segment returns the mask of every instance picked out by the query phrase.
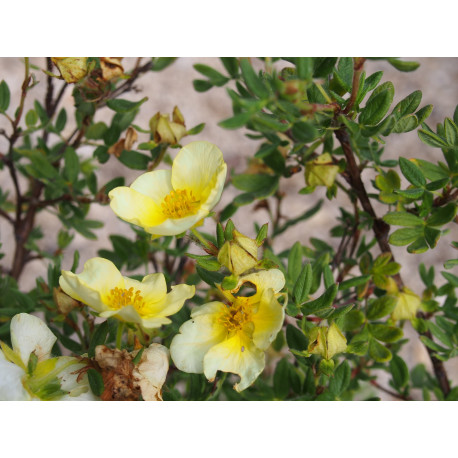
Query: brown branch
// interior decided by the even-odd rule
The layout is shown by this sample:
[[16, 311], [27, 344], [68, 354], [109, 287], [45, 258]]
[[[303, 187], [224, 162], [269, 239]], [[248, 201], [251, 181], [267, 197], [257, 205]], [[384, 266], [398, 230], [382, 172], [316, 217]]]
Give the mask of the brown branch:
[[14, 226], [15, 223], [13, 218], [11, 218], [11, 217], [7, 212], [0, 208], [0, 216], [4, 217], [8, 222]]
[[378, 389], [386, 393], [395, 398], [406, 401], [413, 400], [410, 396], [406, 396], [390, 390], [386, 388], [381, 385], [375, 380], [371, 380], [370, 383]]
[[366, 59], [365, 58], [356, 57], [354, 60], [354, 69], [352, 85], [352, 90], [350, 98], [344, 111], [345, 114], [349, 113], [354, 104], [356, 100], [359, 88], [360, 75], [361, 75], [364, 63]]

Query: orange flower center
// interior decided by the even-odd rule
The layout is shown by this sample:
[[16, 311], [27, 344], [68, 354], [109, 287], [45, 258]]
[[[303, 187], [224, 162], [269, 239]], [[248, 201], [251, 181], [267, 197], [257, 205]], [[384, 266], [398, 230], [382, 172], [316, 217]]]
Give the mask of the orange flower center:
[[161, 204], [163, 214], [167, 217], [175, 219], [181, 218], [195, 214], [199, 207], [199, 202], [193, 194], [192, 191], [188, 191], [186, 188], [182, 190], [173, 190], [166, 196]]
[[242, 299], [248, 299], [246, 298], [239, 298], [230, 306], [226, 307], [221, 313], [219, 318], [219, 322], [224, 325], [229, 332], [238, 331], [243, 329], [246, 323], [249, 323], [252, 319], [252, 308], [248, 301]]
[[133, 287], [127, 289], [115, 287], [116, 288], [111, 289], [109, 295], [109, 300], [111, 308], [117, 310], [129, 305], [132, 305], [136, 310], [140, 315], [144, 309], [146, 305], [142, 296], [141, 295], [139, 290], [134, 291]]

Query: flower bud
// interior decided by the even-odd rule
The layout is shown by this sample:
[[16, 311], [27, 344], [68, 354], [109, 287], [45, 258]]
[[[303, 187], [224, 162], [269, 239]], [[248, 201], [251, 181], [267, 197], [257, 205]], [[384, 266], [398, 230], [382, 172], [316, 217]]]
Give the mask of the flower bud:
[[421, 298], [405, 287], [402, 293], [397, 294], [398, 300], [395, 308], [391, 316], [393, 320], [397, 321], [406, 319], [410, 320], [415, 318], [417, 312], [421, 305]]
[[168, 143], [172, 145], [176, 144], [187, 134], [184, 119], [179, 109], [175, 106], [172, 117], [174, 121], [170, 121], [170, 118], [168, 114], [161, 114], [159, 111], [150, 121], [150, 125], [151, 131], [154, 136], [154, 141], [157, 143]]
[[331, 155], [329, 153], [325, 153], [306, 163], [305, 172], [306, 185], [315, 187], [318, 186], [325, 186], [329, 188], [333, 185], [339, 170], [338, 166], [333, 164]]
[[258, 263], [258, 246], [255, 240], [244, 235], [234, 229], [233, 232], [233, 239], [230, 241], [226, 241], [218, 254], [218, 261], [232, 272], [236, 276], [240, 275], [246, 271], [255, 267]]
[[104, 81], [109, 81], [124, 74], [124, 70], [120, 60], [123, 58], [117, 57], [100, 57], [100, 64], [102, 71], [102, 77]]
[[308, 353], [317, 354], [328, 360], [337, 354], [345, 351], [347, 346], [347, 340], [335, 323], [331, 323], [330, 327], [317, 327], [312, 329], [310, 333], [310, 343], [308, 349]]
[[57, 67], [63, 79], [68, 83], [76, 83], [85, 77], [87, 73], [87, 57], [52, 57], [51, 60]]

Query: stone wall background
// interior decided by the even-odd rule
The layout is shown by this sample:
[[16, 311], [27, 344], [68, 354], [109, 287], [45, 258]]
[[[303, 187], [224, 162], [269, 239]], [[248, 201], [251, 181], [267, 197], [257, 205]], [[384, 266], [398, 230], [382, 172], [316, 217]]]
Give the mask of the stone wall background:
[[[157, 112], [171, 113], [175, 105], [179, 106], [189, 128], [204, 121], [207, 127], [199, 135], [185, 138], [183, 143], [196, 140], [207, 140], [216, 144], [223, 152], [229, 170], [240, 173], [246, 168], [248, 158], [253, 156], [257, 149], [257, 143], [245, 137], [243, 130], [228, 131], [219, 127], [217, 123], [232, 115], [231, 102], [224, 88], [214, 88], [204, 93], [196, 93], [191, 82], [201, 75], [192, 67], [196, 63], [204, 63], [225, 72], [218, 58], [197, 58], [187, 57], [179, 59], [164, 71], [147, 73], [138, 80], [139, 94], [130, 93], [122, 97], [137, 100], [146, 95], [149, 99], [141, 108], [136, 124], [146, 127], [150, 118]], [[412, 58], [421, 63], [420, 68], [413, 73], [401, 73], [384, 61], [366, 61], [365, 68], [368, 75], [379, 70], [385, 71], [382, 81], [392, 81], [396, 90], [393, 105], [416, 89], [423, 91], [422, 106], [430, 103], [434, 104], [434, 110], [427, 122], [432, 126], [452, 116], [458, 101], [458, 58]], [[335, 247], [337, 240], [328, 235], [329, 229], [335, 225], [339, 205], [347, 205], [344, 195], [330, 202], [326, 200], [320, 212], [309, 220], [285, 231], [277, 240], [276, 252], [289, 247], [296, 241], [307, 244], [310, 237], [320, 237]], [[85, 260], [97, 255], [97, 250], [110, 247], [108, 235], [114, 233], [132, 237], [132, 232], [127, 224], [117, 219], [109, 207], [93, 204], [89, 217], [105, 221], [105, 227], [97, 231], [98, 241], [90, 241], [77, 234], [63, 261], [63, 268], [70, 268], [74, 249], [79, 249], [81, 257], [80, 269]], [[401, 274], [407, 279], [410, 288], [421, 294], [423, 286], [418, 273], [418, 264], [434, 265], [440, 282], [440, 271], [445, 260], [454, 257], [449, 243], [453, 239], [451, 233], [441, 239], [436, 249], [420, 255], [411, 255], [402, 247], [392, 247], [396, 260], [402, 264]], [[427, 147], [419, 140], [416, 131], [388, 137], [385, 149], [386, 158], [415, 157], [434, 161], [443, 160], [440, 150]], [[304, 185], [303, 173], [299, 173], [288, 179], [281, 179], [280, 189], [287, 194], [282, 206], [285, 214], [292, 218], [302, 213], [325, 195], [324, 190], [319, 190], [311, 196], [304, 196], [297, 193]], [[0, 78], [7, 82], [11, 91], [11, 103], [8, 112], [12, 117], [19, 99], [23, 75], [23, 65], [20, 58], [0, 58]], [[45, 236], [39, 243], [44, 250], [54, 251], [59, 225], [55, 216], [48, 212], [38, 214], [37, 223], [41, 226]], [[431, 367], [426, 351], [408, 323], [404, 332], [412, 339], [402, 352], [411, 367], [420, 361]], [[253, 221], [263, 224], [269, 219], [263, 210], [253, 213], [251, 206], [242, 207], [233, 220], [240, 230], [248, 235], [253, 233]], [[139, 173], [128, 169], [111, 157], [106, 164], [99, 166], [99, 185], [118, 175], [126, 176], [126, 184], [130, 184]], [[36, 260], [28, 264], [20, 280], [20, 286], [24, 291], [33, 288], [37, 276], [46, 276], [46, 261]], [[11, 266], [14, 246], [12, 228], [0, 218], [0, 241], [6, 254], [0, 264], [5, 270]], [[40, 83], [28, 94], [24, 112], [33, 107], [33, 99], [44, 100], [46, 76], [39, 70], [34, 70]], [[240, 192], [229, 186], [215, 210], [220, 210]], [[62, 101], [69, 116], [72, 111], [73, 100], [69, 87]], [[445, 364], [453, 380], [458, 380], [458, 364], [453, 360]], [[3, 169], [0, 173], [1, 188], [12, 189], [9, 174]], [[113, 112], [106, 108], [98, 113], [95, 120], [109, 122]], [[45, 58], [32, 58], [31, 62], [41, 68], [45, 67]], [[135, 58], [126, 58], [123, 62], [126, 70], [134, 66]], [[363, 176], [369, 192], [373, 191], [368, 171]], [[0, 151], [4, 153], [7, 148], [6, 138], [0, 137]], [[93, 148], [84, 146], [81, 151], [87, 158], [91, 156]], [[203, 229], [213, 232], [214, 222], [207, 220]], [[74, 126], [69, 120], [63, 134], [69, 134]], [[1, 116], [0, 128], [8, 129], [8, 122]], [[383, 215], [385, 206], [374, 206]]]

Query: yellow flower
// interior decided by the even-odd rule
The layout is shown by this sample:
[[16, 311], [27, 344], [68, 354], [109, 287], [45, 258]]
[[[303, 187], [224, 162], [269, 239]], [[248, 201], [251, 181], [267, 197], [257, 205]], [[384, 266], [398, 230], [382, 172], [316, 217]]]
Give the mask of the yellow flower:
[[137, 178], [130, 187], [118, 187], [110, 191], [111, 207], [118, 217], [128, 222], [142, 227], [149, 233], [155, 236], [170, 235], [177, 235], [196, 225], [209, 214], [212, 208], [218, 203], [223, 189], [227, 168], [220, 150], [214, 145], [208, 142], [199, 141], [191, 143], [182, 148], [175, 159], [171, 170], [159, 170], [146, 173]]
[[11, 321], [10, 329], [12, 348], [1, 342], [0, 359], [0, 400], [98, 400], [90, 391], [87, 376], [78, 381], [77, 372], [84, 366], [78, 358], [65, 356], [51, 358], [51, 350], [57, 339], [44, 322], [35, 316], [23, 313], [14, 316]]
[[191, 298], [195, 292], [195, 287], [184, 284], [173, 286], [171, 292], [167, 293], [166, 279], [162, 273], [151, 274], [144, 277], [141, 282], [123, 276], [111, 261], [101, 258], [93, 258], [86, 262], [82, 273], [76, 274], [69, 271], [63, 271], [59, 282], [62, 290], [70, 296], [94, 309], [101, 316], [107, 318], [113, 316], [122, 321], [139, 324], [145, 329], [152, 329], [171, 322], [167, 317], [176, 313], [182, 308], [186, 299]]
[[[273, 269], [258, 272], [241, 277], [236, 288], [231, 291], [220, 290], [227, 300], [228, 304], [216, 301], [196, 307], [192, 310], [191, 319], [182, 325], [179, 334], [174, 337], [170, 346], [171, 357], [178, 369], [192, 373], [203, 373], [210, 381], [214, 380], [218, 370], [238, 374], [241, 381], [233, 387], [238, 391], [242, 391], [251, 385], [264, 369], [265, 363], [265, 352], [280, 330], [284, 319], [284, 307], [276, 300], [286, 280], [280, 270]], [[246, 283], [253, 284], [256, 288], [256, 294], [246, 297], [233, 295]]]
[[323, 357], [328, 360], [337, 354], [345, 351], [347, 346], [347, 340], [335, 323], [332, 323], [329, 328], [324, 326], [313, 328], [310, 333], [310, 343], [308, 349], [309, 353], [321, 355]]
[[397, 294], [398, 300], [395, 308], [392, 314], [392, 319], [396, 321], [401, 320], [410, 320], [415, 318], [417, 312], [421, 305], [421, 299], [417, 295], [407, 288], [404, 288], [403, 292]]

